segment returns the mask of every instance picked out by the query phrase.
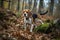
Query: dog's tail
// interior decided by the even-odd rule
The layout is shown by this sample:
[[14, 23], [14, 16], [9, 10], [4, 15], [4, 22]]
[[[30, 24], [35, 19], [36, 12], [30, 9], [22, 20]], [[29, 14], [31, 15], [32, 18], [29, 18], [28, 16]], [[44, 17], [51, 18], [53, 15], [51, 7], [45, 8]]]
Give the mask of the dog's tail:
[[48, 11], [44, 12], [40, 12], [40, 15], [44, 15], [48, 13]]

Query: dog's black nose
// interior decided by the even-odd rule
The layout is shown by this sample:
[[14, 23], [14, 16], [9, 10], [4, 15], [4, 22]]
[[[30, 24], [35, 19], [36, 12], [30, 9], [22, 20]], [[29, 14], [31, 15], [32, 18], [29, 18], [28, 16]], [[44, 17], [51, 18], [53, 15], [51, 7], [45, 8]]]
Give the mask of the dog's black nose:
[[26, 16], [26, 14], [23, 15]]

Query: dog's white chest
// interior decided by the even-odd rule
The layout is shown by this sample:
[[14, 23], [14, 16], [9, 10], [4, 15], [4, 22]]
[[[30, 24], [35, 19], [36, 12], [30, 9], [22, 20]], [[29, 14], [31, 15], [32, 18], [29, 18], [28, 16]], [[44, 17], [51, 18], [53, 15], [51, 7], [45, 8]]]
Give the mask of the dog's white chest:
[[30, 18], [26, 19], [26, 17], [24, 17], [24, 23], [28, 23], [31, 24], [32, 23], [32, 19]]

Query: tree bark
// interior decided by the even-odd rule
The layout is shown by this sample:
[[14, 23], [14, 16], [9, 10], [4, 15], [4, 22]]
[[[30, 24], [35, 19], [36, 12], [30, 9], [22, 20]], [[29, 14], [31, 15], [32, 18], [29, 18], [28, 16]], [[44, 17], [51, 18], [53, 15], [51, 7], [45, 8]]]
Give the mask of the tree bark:
[[32, 0], [31, 10], [33, 10], [34, 4], [34, 0]]
[[15, 14], [17, 12], [18, 4], [18, 0], [12, 0], [12, 2], [11, 7], [12, 5], [11, 9]]
[[43, 0], [40, 0], [40, 4], [43, 8]]
[[[54, 4], [54, 8], [53, 15], [55, 19], [60, 18], [60, 0], [59, 0], [55, 1], [57, 0], [55, 0]], [[57, 1], [59, 2], [57, 4]]]
[[0, 0], [0, 6], [3, 7], [3, 1], [5, 0]]
[[43, 0], [40, 0], [39, 5], [39, 9], [38, 13], [40, 13], [41, 7], [43, 7]]
[[23, 0], [20, 0], [20, 13], [23, 9]]
[[39, 1], [41, 0], [37, 1], [36, 12], [37, 14], [39, 10]]
[[33, 13], [36, 13], [36, 0], [34, 0], [34, 4], [33, 8], [32, 12], [33, 10]]
[[50, 0], [48, 11], [49, 11], [48, 15], [51, 16], [53, 15], [53, 10], [54, 4], [54, 0]]

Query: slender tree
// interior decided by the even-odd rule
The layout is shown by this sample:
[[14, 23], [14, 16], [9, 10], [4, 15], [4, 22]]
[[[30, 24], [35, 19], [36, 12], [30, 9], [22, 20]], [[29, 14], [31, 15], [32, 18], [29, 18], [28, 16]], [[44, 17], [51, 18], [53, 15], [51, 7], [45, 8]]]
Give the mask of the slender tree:
[[49, 5], [48, 11], [49, 11], [48, 15], [51, 16], [53, 15], [53, 10], [54, 4], [54, 0], [50, 0]]
[[20, 0], [18, 0], [18, 6], [17, 10], [19, 11], [20, 7]]
[[18, 0], [18, 5], [17, 9], [18, 13], [18, 18], [20, 15], [20, 0]]
[[18, 5], [18, 0], [12, 0], [12, 5], [11, 3], [12, 7], [11, 8], [14, 13], [18, 12], [17, 11]]
[[56, 18], [54, 19], [59, 18], [60, 18], [60, 0], [55, 0], [54, 3], [54, 7], [53, 16]]
[[39, 3], [39, 7], [38, 14], [40, 11], [40, 0]]
[[40, 0], [40, 4], [43, 8], [43, 0]]
[[20, 13], [23, 9], [23, 0], [20, 0]]
[[0, 4], [2, 8], [3, 6], [3, 1], [5, 0], [0, 0]]
[[35, 13], [36, 13], [36, 7], [37, 5], [36, 0], [34, 0], [34, 6], [32, 11]]
[[25, 0], [25, 9], [29, 9], [29, 0]]
[[32, 4], [32, 0], [28, 0], [29, 2], [29, 9], [31, 9]]
[[39, 7], [39, 1], [41, 0], [37, 0], [36, 12], [37, 13], [38, 13]]
[[23, 11], [25, 7], [25, 3], [24, 0], [22, 2], [22, 9]]
[[8, 1], [10, 0], [4, 0], [3, 3], [3, 7], [8, 9], [9, 3]]
[[34, 0], [32, 0], [31, 10], [33, 10], [34, 4]]
[[39, 10], [38, 12], [39, 14], [42, 6], [43, 8], [43, 0], [40, 0], [39, 6]]
[[8, 0], [9, 5], [8, 3], [8, 9], [11, 9], [11, 0]]

